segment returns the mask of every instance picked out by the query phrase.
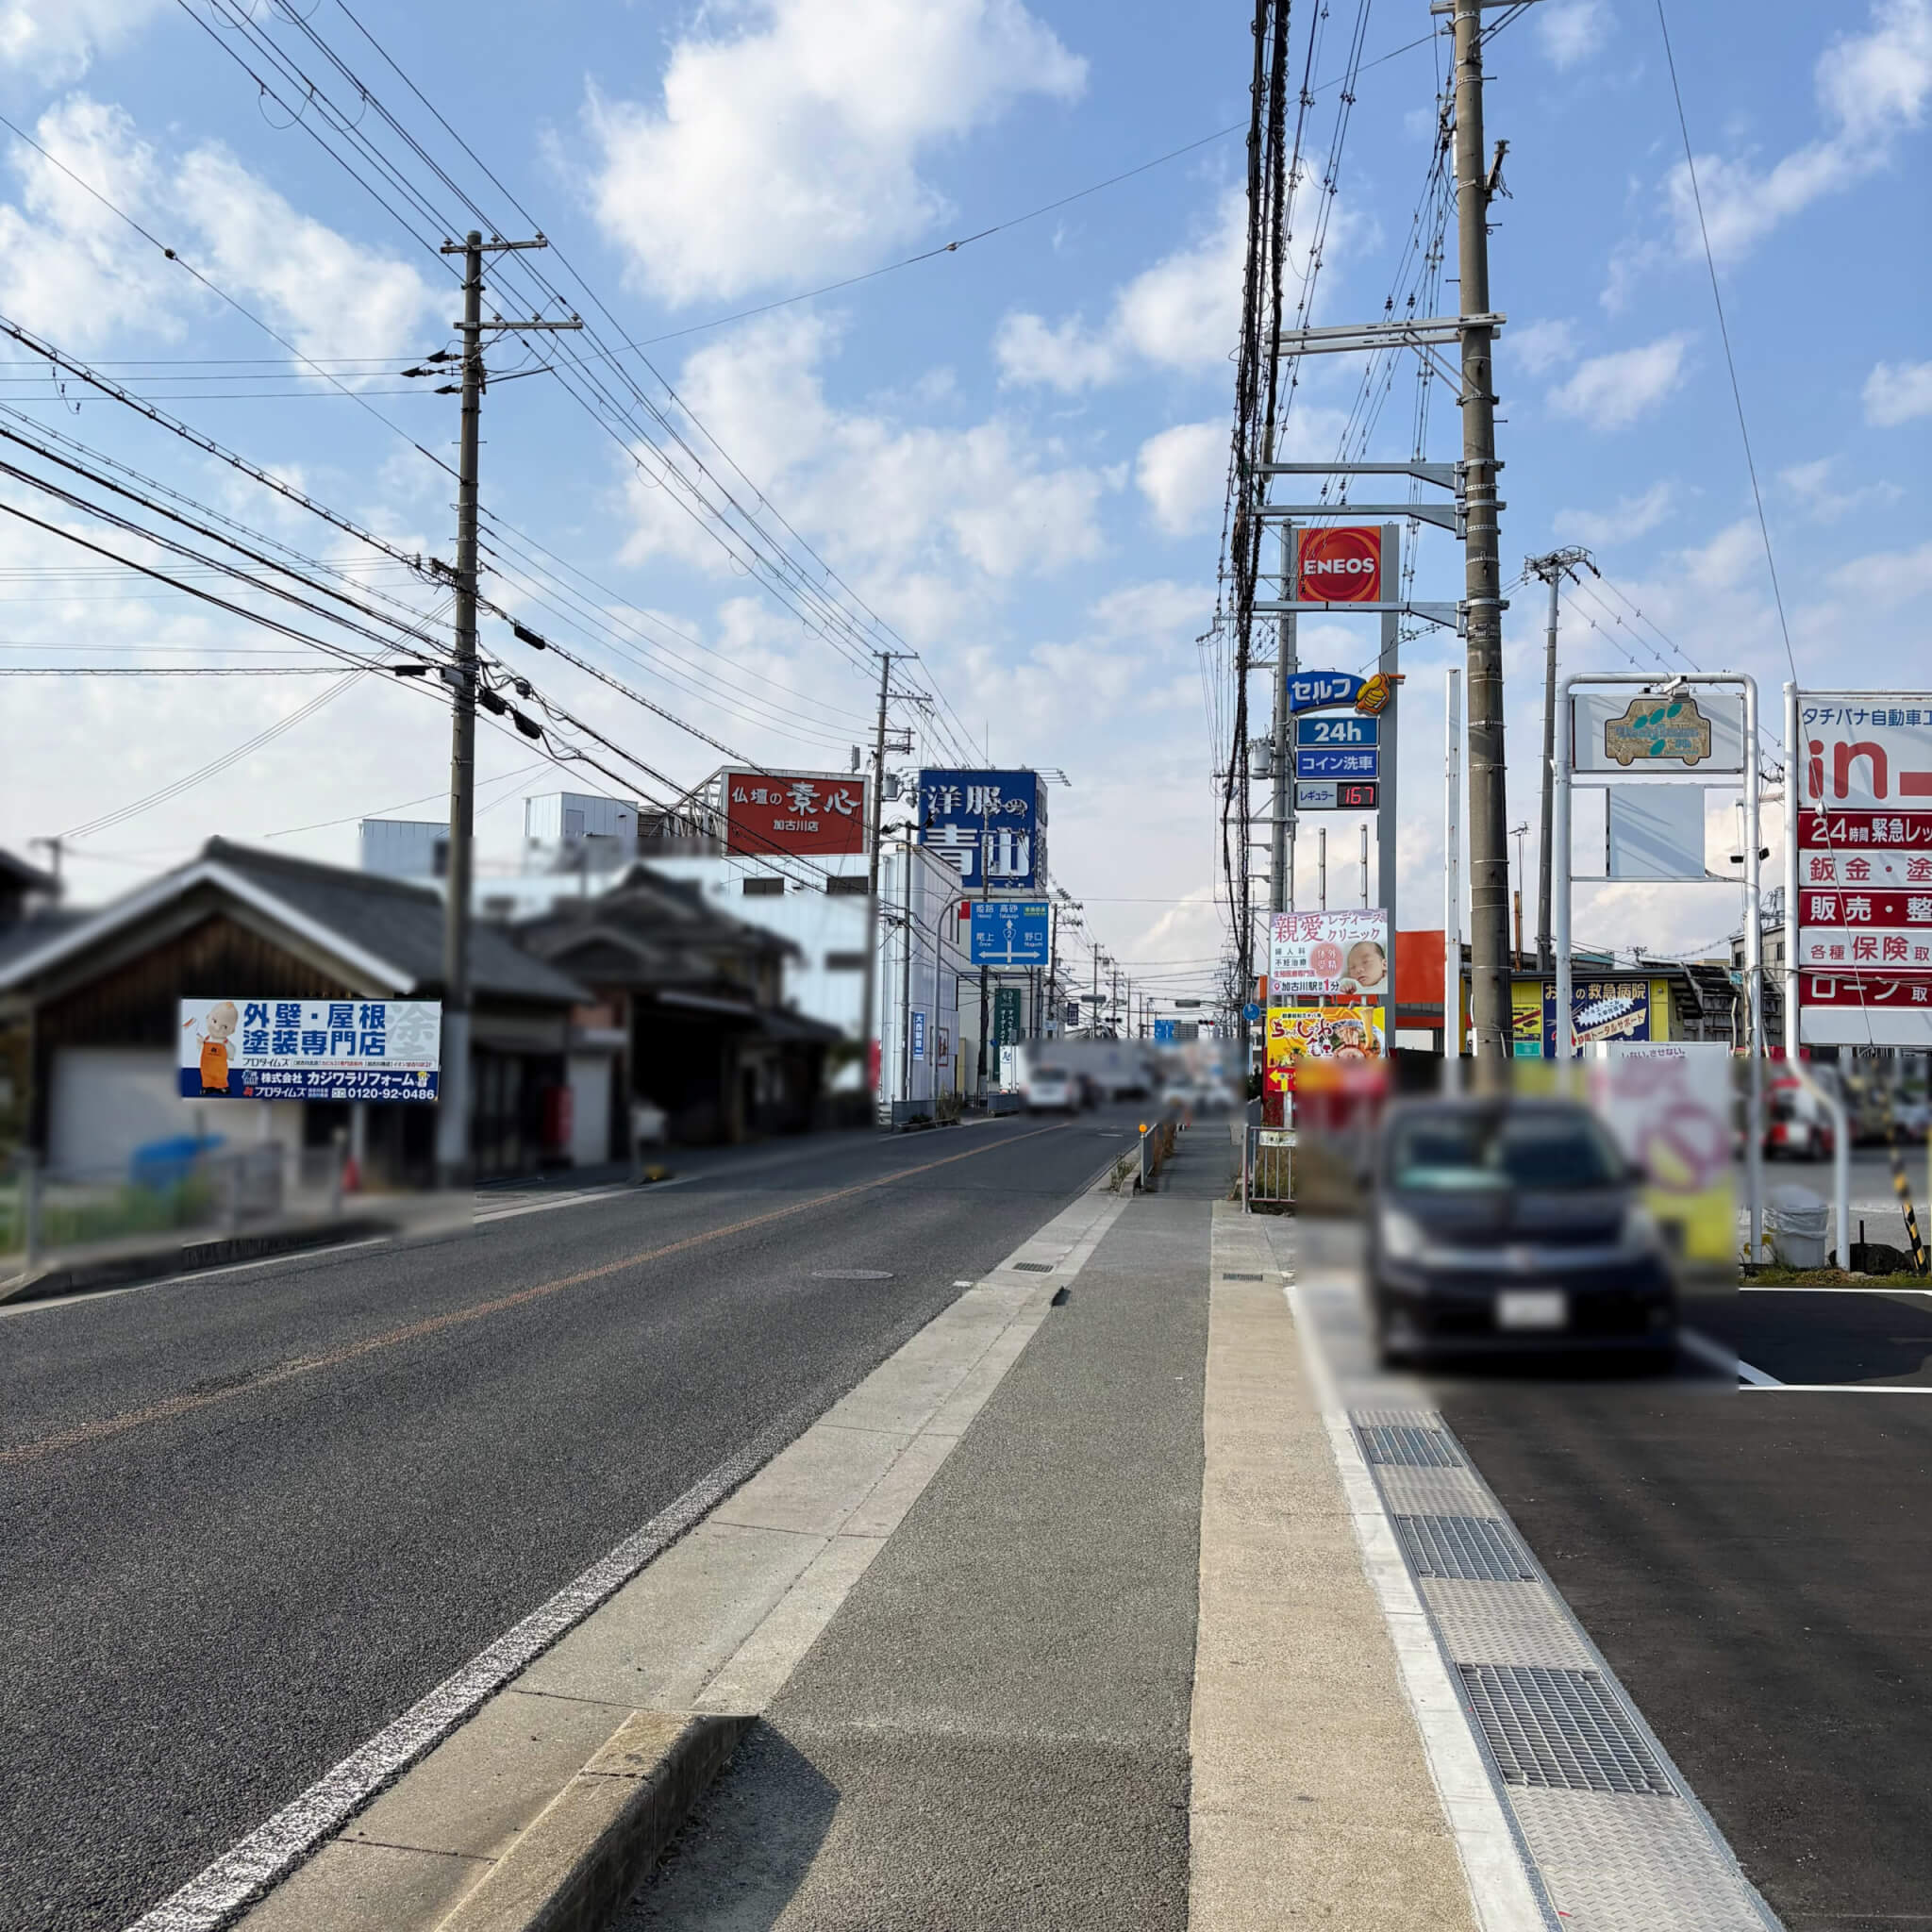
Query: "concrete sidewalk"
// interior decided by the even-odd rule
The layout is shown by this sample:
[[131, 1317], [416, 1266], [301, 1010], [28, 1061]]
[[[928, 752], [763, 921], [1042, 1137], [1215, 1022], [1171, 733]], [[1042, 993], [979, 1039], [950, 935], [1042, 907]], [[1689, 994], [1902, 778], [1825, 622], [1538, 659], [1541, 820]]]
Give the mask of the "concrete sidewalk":
[[1411, 1924], [1456, 1932], [1474, 1924], [1457, 1848], [1426, 1764], [1381, 1608], [1369, 1586], [1330, 1445], [1303, 1375], [1280, 1266], [1266, 1239], [1227, 1202], [1230, 1147], [1222, 1134], [1185, 1135], [1158, 1191], [1131, 1202], [942, 1469], [752, 1731], [650, 1882], [617, 1921], [624, 1932], [961, 1928], [1362, 1926]]

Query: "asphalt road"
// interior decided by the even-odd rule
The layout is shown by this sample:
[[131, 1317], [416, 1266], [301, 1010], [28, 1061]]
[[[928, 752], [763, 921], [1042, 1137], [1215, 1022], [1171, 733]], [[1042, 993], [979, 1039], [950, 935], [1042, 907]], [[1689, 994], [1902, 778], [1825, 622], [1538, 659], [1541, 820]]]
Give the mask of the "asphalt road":
[[[1790, 1932], [1886, 1932], [1932, 1924], [1932, 1845], [1923, 1772], [1932, 1725], [1932, 1657], [1922, 1609], [1932, 1589], [1932, 1394], [1721, 1390], [1690, 1367], [1679, 1381], [1474, 1379], [1435, 1385], [1443, 1413]], [[1758, 1291], [1701, 1303], [1695, 1320], [1754, 1367], [1784, 1383], [1932, 1384], [1932, 1295]]]
[[1016, 1120], [932, 1134], [758, 1149], [686, 1186], [631, 1192], [491, 1223], [472, 1235], [405, 1249], [375, 1247], [31, 1309], [0, 1321], [0, 1718], [8, 1768], [0, 1793], [0, 1929], [118, 1928], [159, 1900], [762, 1430], [800, 1430], [954, 1296], [954, 1284], [991, 1268], [1127, 1145], [1125, 1110], [1068, 1123]]

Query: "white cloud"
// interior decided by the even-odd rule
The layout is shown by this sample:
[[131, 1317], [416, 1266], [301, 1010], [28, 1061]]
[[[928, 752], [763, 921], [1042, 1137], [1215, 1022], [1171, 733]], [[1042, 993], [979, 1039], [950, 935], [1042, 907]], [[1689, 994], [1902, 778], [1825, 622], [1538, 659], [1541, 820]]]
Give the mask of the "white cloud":
[[[963, 608], [995, 600], [1010, 580], [1099, 554], [1103, 542], [1096, 514], [1108, 480], [1002, 416], [959, 429], [909, 425], [866, 410], [841, 411], [826, 398], [820, 367], [836, 347], [836, 330], [822, 319], [795, 315], [757, 325], [691, 356], [677, 386], [694, 413], [843, 572], [857, 575], [870, 599], [884, 606], [901, 628], [929, 639], [958, 630]], [[633, 475], [624, 486], [633, 529], [624, 556], [631, 563], [671, 553], [710, 570], [727, 569], [724, 554], [681, 510], [668, 489]], [[662, 461], [646, 453], [654, 475]]]
[[1896, 501], [1903, 493], [1896, 485], [1882, 481], [1850, 489], [1840, 489], [1835, 478], [1840, 458], [1830, 456], [1780, 470], [1779, 480], [1789, 493], [1797, 500], [1807, 516], [1815, 522], [1835, 523], [1853, 511]]
[[1017, 0], [738, 0], [708, 18], [731, 22], [731, 33], [694, 28], [673, 46], [657, 107], [590, 93], [585, 117], [598, 154], [590, 191], [596, 212], [645, 287], [675, 305], [872, 265], [880, 249], [916, 239], [945, 212], [944, 199], [919, 173], [925, 153], [989, 124], [1024, 94], [1074, 99], [1085, 88], [1086, 65]]
[[[185, 277], [135, 235], [102, 201], [109, 202], [137, 215], [151, 210], [159, 191], [162, 171], [157, 158], [124, 111], [76, 95], [42, 114], [34, 136], [59, 166], [19, 141], [11, 144], [8, 158], [21, 183], [19, 205], [0, 205], [0, 299], [16, 321], [66, 345], [85, 349], [105, 341], [120, 326], [144, 325], [169, 339], [180, 333], [171, 304], [186, 298]], [[84, 190], [78, 181], [90, 183], [101, 199]]]
[[1613, 509], [1607, 513], [1570, 509], [1557, 510], [1551, 524], [1555, 534], [1563, 539], [1604, 548], [1641, 536], [1657, 526], [1668, 516], [1676, 495], [1671, 483], [1660, 480], [1639, 496], [1621, 498]]
[[1677, 333], [1642, 346], [1585, 360], [1566, 382], [1549, 391], [1547, 401], [1554, 412], [1584, 421], [1597, 429], [1624, 428], [1670, 395], [1680, 386], [1689, 337]]
[[1224, 501], [1229, 454], [1229, 436], [1226, 423], [1212, 419], [1202, 423], [1176, 425], [1148, 439], [1140, 448], [1135, 468], [1136, 482], [1147, 501], [1159, 528], [1177, 536], [1205, 526]]
[[1893, 365], [1882, 362], [1874, 365], [1862, 390], [1865, 420], [1874, 426], [1892, 427], [1932, 413], [1932, 361]]
[[1857, 599], [1879, 610], [1890, 610], [1908, 604], [1923, 605], [1932, 588], [1932, 541], [1908, 551], [1872, 554], [1844, 564], [1831, 573], [1828, 581], [1844, 596]]
[[[1053, 325], [1035, 313], [1014, 312], [1002, 319], [993, 347], [1005, 384], [1048, 386], [1069, 393], [1111, 382], [1148, 366], [1193, 374], [1224, 365], [1237, 344], [1246, 246], [1246, 203], [1241, 191], [1230, 191], [1221, 198], [1211, 229], [1194, 243], [1163, 258], [1120, 289], [1107, 323], [1091, 329], [1078, 313]], [[1332, 249], [1351, 232], [1348, 217], [1338, 211], [1331, 216], [1328, 245]], [[1298, 249], [1289, 283], [1291, 293], [1307, 257]]]
[[1561, 71], [1597, 53], [1607, 41], [1614, 20], [1607, 0], [1545, 0], [1535, 14], [1539, 40], [1547, 58]]
[[1541, 320], [1505, 330], [1500, 340], [1507, 353], [1521, 363], [1533, 375], [1541, 375], [1575, 358], [1576, 350], [1574, 325], [1569, 319]]
[[0, 0], [0, 68], [24, 75], [43, 87], [69, 84], [84, 75], [97, 52], [110, 51], [130, 37], [155, 14], [166, 10], [166, 0]]
[[297, 211], [222, 148], [208, 145], [188, 156], [174, 189], [176, 203], [203, 232], [206, 265], [225, 286], [264, 300], [283, 333], [309, 357], [378, 357], [405, 352], [430, 317], [432, 291], [413, 268], [366, 249]]
[[[1696, 161], [1696, 185], [1712, 252], [1721, 261], [1740, 258], [1782, 222], [1890, 164], [1898, 138], [1921, 125], [1932, 88], [1932, 0], [1875, 0], [1869, 33], [1840, 39], [1819, 58], [1813, 75], [1827, 132], [1761, 170], [1753, 160], [1701, 155]], [[1695, 257], [1703, 248], [1690, 169], [1680, 162], [1668, 176], [1667, 192], [1680, 254]]]
[[406, 349], [432, 308], [431, 291], [415, 271], [299, 214], [224, 149], [204, 144], [172, 170], [123, 109], [76, 93], [44, 112], [34, 136], [59, 166], [18, 142], [8, 154], [21, 185], [18, 204], [0, 204], [0, 296], [8, 313], [64, 346], [85, 350], [128, 328], [175, 339], [210, 299], [181, 267], [167, 261], [102, 202], [109, 202], [153, 231], [178, 237], [185, 253], [239, 300], [266, 308], [278, 328], [310, 356], [381, 356]]

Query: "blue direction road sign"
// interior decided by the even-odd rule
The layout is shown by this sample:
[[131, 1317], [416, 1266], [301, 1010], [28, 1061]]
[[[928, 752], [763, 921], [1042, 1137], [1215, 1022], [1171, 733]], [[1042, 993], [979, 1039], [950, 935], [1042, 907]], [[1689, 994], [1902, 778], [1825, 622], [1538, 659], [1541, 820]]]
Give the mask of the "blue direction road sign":
[[972, 903], [970, 927], [971, 960], [974, 964], [999, 965], [1047, 964], [1050, 953], [1051, 909], [1049, 902], [1001, 900]]
[[1251, 1023], [1257, 1022], [1261, 1018], [1263, 1009], [1258, 1004], [1251, 1002], [1244, 1006], [1243, 1010], [1244, 1018]]
[[1298, 748], [1295, 755], [1295, 775], [1297, 779], [1378, 779], [1378, 750], [1372, 746], [1364, 749]]
[[1379, 719], [1372, 717], [1345, 715], [1335, 717], [1310, 716], [1296, 719], [1296, 743], [1302, 746], [1342, 746], [1362, 747], [1377, 745]]
[[1154, 1039], [1157, 1043], [1174, 1043], [1176, 1037], [1176, 1022], [1171, 1019], [1162, 1019], [1157, 1018], [1154, 1023]]

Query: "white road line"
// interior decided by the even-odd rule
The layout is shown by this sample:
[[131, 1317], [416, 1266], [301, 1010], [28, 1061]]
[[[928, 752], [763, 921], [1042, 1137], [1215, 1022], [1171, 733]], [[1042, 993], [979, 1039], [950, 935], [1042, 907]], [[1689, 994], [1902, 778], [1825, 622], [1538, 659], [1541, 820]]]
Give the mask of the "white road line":
[[1747, 1389], [1777, 1390], [1782, 1392], [1856, 1392], [1863, 1394], [1932, 1394], [1932, 1385], [1909, 1385], [1874, 1383], [1803, 1384], [1783, 1384], [1765, 1377], [1758, 1381], [1745, 1385]]
[[1360, 1551], [1365, 1574], [1377, 1599], [1396, 1655], [1400, 1676], [1483, 1932], [1546, 1932], [1549, 1922], [1529, 1876], [1523, 1843], [1474, 1735], [1406, 1561], [1374, 1475], [1364, 1460], [1304, 1291], [1291, 1284], [1283, 1290], [1292, 1311], [1307, 1380], [1329, 1440]]
[[1684, 1351], [1722, 1373], [1736, 1373], [1741, 1385], [1758, 1387], [1784, 1387], [1773, 1377], [1739, 1359], [1734, 1350], [1693, 1329], [1680, 1328], [1677, 1342]]
[[805, 1409], [820, 1404], [816, 1393], [700, 1479], [667, 1507], [336, 1766], [180, 1890], [134, 1922], [128, 1932], [214, 1932], [333, 1834], [357, 1809], [448, 1736], [493, 1694], [683, 1535], [799, 1432]]
[[[600, 1607], [823, 1415], [843, 1391], [820, 1387], [794, 1406], [630, 1537], [506, 1633], [167, 1899], [136, 1920], [126, 1932], [215, 1932], [272, 1888], [334, 1834], [367, 1802], [429, 1753], [534, 1660]], [[1124, 1197], [1102, 1205], [1058, 1265], [1077, 1274], [1126, 1204]], [[1058, 1217], [1053, 1217], [1014, 1252], [1023, 1254]], [[1091, 1181], [1074, 1205], [1091, 1197]]]
[[1833, 1284], [1742, 1284], [1740, 1291], [1774, 1294], [1839, 1293], [1889, 1295], [1893, 1294], [1932, 1294], [1932, 1288], [1915, 1288], [1899, 1286], [1878, 1287], [1861, 1287]]
[[146, 1281], [0, 1306], [0, 1318], [12, 1317], [166, 1286], [189, 1284], [235, 1273], [333, 1257], [370, 1246], [387, 1244], [393, 1237], [381, 1235], [346, 1242], [294, 1250], [249, 1261], [199, 1270], [192, 1270]]

